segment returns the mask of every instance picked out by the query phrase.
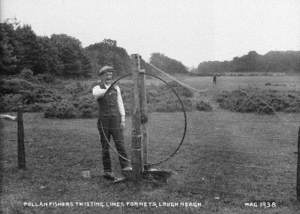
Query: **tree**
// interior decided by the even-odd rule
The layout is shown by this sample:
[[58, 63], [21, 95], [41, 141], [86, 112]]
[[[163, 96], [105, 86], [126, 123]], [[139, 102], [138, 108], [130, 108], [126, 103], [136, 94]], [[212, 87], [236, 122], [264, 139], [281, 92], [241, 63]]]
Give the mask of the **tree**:
[[62, 64], [62, 66], [61, 75], [70, 76], [78, 75], [85, 76], [89, 75], [91, 71], [91, 67], [89, 59], [87, 58], [83, 48], [82, 49], [81, 43], [79, 40], [73, 37], [63, 34], [54, 34], [51, 36], [51, 40], [55, 46], [58, 50], [59, 59], [61, 60]]
[[18, 26], [15, 31], [16, 39], [16, 44], [15, 49], [18, 61], [17, 70], [20, 71], [24, 68], [32, 69], [31, 70], [35, 73], [33, 74], [40, 73], [38, 65], [39, 64], [38, 59], [40, 54], [39, 50], [40, 51], [36, 35], [28, 24], [23, 26]]
[[12, 41], [10, 38], [10, 35], [13, 34], [14, 30], [13, 31], [13, 26], [7, 23], [0, 23], [0, 32], [1, 30], [0, 37], [0, 69], [1, 73], [0, 74], [14, 74], [16, 71], [17, 64], [17, 60], [16, 55], [15, 55], [13, 46]]
[[223, 61], [225, 62], [215, 61], [203, 62], [199, 64], [197, 69], [197, 73], [201, 74], [205, 73], [207, 74], [211, 74], [217, 71], [218, 73], [231, 72], [300, 72], [300, 51], [271, 51], [264, 55], [260, 55], [253, 51], [249, 51], [248, 54], [241, 57], [235, 57], [230, 61]]
[[105, 65], [113, 65], [116, 70], [116, 75], [120, 75], [125, 74], [130, 72], [130, 58], [125, 49], [122, 48], [115, 45], [117, 41], [113, 40], [111, 40], [116, 42], [112, 44], [105, 42], [97, 43], [89, 46], [85, 48], [87, 54], [91, 61], [94, 72], [95, 71]]
[[39, 51], [38, 62], [36, 66], [37, 72], [35, 73], [43, 73], [60, 74], [63, 68], [63, 66], [62, 62], [59, 57], [59, 52], [57, 48], [51, 40], [47, 37], [38, 37], [37, 40], [39, 47]]
[[188, 73], [188, 71], [186, 67], [180, 62], [174, 59], [172, 59], [160, 53], [152, 53], [150, 60], [150, 63], [165, 71], [169, 73]]

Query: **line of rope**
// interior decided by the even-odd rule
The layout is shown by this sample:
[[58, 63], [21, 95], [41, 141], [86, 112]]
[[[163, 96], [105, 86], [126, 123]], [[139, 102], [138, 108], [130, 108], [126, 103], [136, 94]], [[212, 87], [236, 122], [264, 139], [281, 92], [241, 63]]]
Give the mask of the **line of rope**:
[[199, 93], [203, 93], [208, 91], [208, 88], [201, 90], [195, 88], [181, 81], [173, 76], [162, 70], [154, 65], [150, 63], [148, 64], [153, 68], [166, 76], [170, 79], [176, 82], [186, 88], [188, 88]]

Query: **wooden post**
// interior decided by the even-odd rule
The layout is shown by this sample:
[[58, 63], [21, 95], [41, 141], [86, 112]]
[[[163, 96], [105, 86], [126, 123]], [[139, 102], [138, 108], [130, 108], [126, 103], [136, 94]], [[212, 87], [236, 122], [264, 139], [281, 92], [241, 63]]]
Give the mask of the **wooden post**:
[[146, 88], [145, 83], [145, 70], [143, 69], [139, 69], [139, 84], [140, 98], [141, 118], [141, 127], [142, 137], [143, 157], [143, 162], [144, 170], [148, 170], [146, 166], [148, 162], [148, 155], [147, 151], [148, 139], [148, 128], [147, 121], [148, 123], [147, 106]]
[[141, 124], [141, 119], [140, 98], [139, 86], [140, 87], [138, 64], [139, 66], [139, 55], [133, 53], [132, 58], [133, 65], [132, 68], [134, 85], [133, 88], [133, 103], [132, 124], [132, 143], [131, 147], [132, 151], [132, 159], [133, 177], [134, 181], [138, 181], [142, 179], [143, 166], [142, 151], [142, 145]]
[[300, 203], [300, 128], [299, 126], [298, 137], [298, 148], [297, 155], [298, 153], [297, 168], [297, 180], [296, 189], [297, 195], [297, 199]]
[[17, 131], [18, 137], [18, 168], [20, 169], [24, 169], [26, 168], [25, 155], [24, 135], [23, 117], [23, 115], [22, 108], [20, 107], [18, 108], [17, 119], [17, 125], [18, 133]]

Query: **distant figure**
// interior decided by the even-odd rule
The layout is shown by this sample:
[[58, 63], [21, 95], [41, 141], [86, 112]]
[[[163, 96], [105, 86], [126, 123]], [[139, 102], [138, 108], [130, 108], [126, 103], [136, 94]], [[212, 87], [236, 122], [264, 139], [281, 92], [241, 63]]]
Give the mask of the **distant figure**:
[[216, 85], [217, 80], [217, 76], [215, 74], [213, 77], [213, 84]]

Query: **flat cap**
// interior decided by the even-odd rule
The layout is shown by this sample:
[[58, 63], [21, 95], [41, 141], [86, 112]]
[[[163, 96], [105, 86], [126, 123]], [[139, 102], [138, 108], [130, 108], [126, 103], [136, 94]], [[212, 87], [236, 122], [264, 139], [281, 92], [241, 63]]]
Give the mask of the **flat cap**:
[[100, 75], [104, 74], [104, 73], [109, 71], [112, 72], [114, 71], [114, 68], [111, 66], [106, 65], [104, 66], [98, 71], [98, 75]]

